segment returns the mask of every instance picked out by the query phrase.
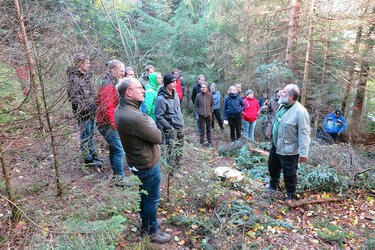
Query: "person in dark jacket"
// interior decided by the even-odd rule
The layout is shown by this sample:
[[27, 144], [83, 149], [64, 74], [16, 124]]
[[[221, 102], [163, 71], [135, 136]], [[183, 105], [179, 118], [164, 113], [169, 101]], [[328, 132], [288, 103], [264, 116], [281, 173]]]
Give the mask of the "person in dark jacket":
[[222, 132], [223, 133], [225, 134], [226, 132], [223, 125], [223, 121], [221, 116], [220, 105], [221, 96], [220, 92], [216, 89], [216, 87], [215, 83], [212, 83], [210, 87], [211, 88], [211, 92], [213, 95], [214, 102], [215, 104], [213, 113], [212, 124], [212, 128], [214, 131], [214, 116], [215, 116]]
[[92, 84], [92, 72], [89, 71], [90, 67], [90, 58], [85, 54], [79, 53], [75, 55], [75, 67], [69, 67], [67, 71], [68, 76], [67, 95], [72, 107], [73, 112], [78, 122], [78, 126], [80, 131], [80, 148], [84, 156], [86, 166], [95, 166], [99, 167], [102, 166], [102, 159], [98, 157], [98, 155], [94, 145], [95, 119], [96, 113], [96, 96]]
[[150, 65], [148, 65], [145, 67], [145, 71], [142, 74], [139, 80], [144, 88], [148, 84], [149, 80], [149, 76], [150, 74], [155, 72], [155, 70], [154, 66]]
[[118, 94], [115, 86], [116, 86], [119, 80], [124, 77], [124, 64], [117, 60], [111, 60], [108, 64], [108, 71], [105, 76], [100, 87], [99, 88], [97, 98], [97, 123], [100, 134], [104, 137], [107, 142], [109, 146], [109, 158], [111, 166], [116, 176], [125, 177], [123, 166], [123, 159], [125, 154], [116, 128], [114, 116], [114, 112], [118, 102]]
[[185, 96], [185, 92], [186, 88], [184, 80], [184, 74], [180, 73], [178, 77], [179, 82], [180, 81], [183, 94], [183, 96]]
[[242, 97], [238, 94], [236, 86], [233, 85], [229, 87], [228, 91], [228, 95], [225, 99], [224, 101], [223, 114], [224, 120], [228, 120], [228, 123], [230, 127], [230, 132], [231, 142], [233, 142], [241, 137], [242, 116], [241, 115], [242, 112], [245, 108], [245, 104]]
[[151, 241], [162, 244], [170, 241], [171, 235], [162, 232], [158, 229], [157, 208], [160, 197], [160, 191], [161, 173], [159, 164], [160, 156], [160, 151], [159, 144], [162, 138], [160, 131], [151, 117], [143, 113], [138, 109], [144, 98], [145, 90], [138, 80], [131, 78], [125, 78], [119, 84], [118, 89], [120, 96], [119, 104], [116, 108], [115, 113], [115, 123], [124, 149], [126, 153], [126, 159], [129, 167], [135, 175], [137, 175], [142, 183], [140, 186], [140, 194], [141, 198], [140, 205], [140, 214], [142, 221], [141, 234], [148, 234]]
[[206, 128], [207, 138], [209, 148], [210, 147], [212, 143], [211, 133], [212, 119], [212, 115], [214, 108], [214, 104], [213, 95], [208, 90], [208, 86], [206, 83], [202, 83], [201, 88], [201, 92], [196, 96], [195, 103], [195, 110], [198, 114], [200, 123], [201, 130], [200, 137], [200, 144], [203, 145], [204, 141], [205, 129], [203, 128]]
[[281, 88], [277, 88], [276, 90], [275, 88], [275, 94], [269, 103], [266, 109], [266, 113], [268, 120], [267, 129], [266, 127], [265, 135], [267, 139], [270, 139], [272, 128], [273, 121], [277, 111], [280, 105], [279, 103], [279, 99], [281, 95], [282, 91], [282, 89]]
[[158, 127], [162, 129], [165, 134], [165, 138], [167, 146], [167, 161], [171, 167], [171, 172], [168, 174], [173, 175], [174, 172], [180, 168], [180, 163], [182, 155], [182, 151], [184, 139], [184, 131], [183, 133], [184, 122], [180, 106], [180, 103], [178, 95], [176, 91], [176, 78], [171, 74], [165, 74], [163, 79], [164, 85], [160, 88], [155, 104], [155, 116]]
[[[197, 94], [201, 92], [201, 84], [205, 82], [205, 77], [203, 75], [199, 75], [198, 77], [198, 81], [196, 85], [194, 85], [192, 92], [191, 99], [193, 104], [195, 103], [195, 99]], [[200, 135], [201, 130], [200, 126], [198, 113], [196, 113], [197, 126], [198, 132], [196, 133]]]
[[262, 96], [259, 100], [258, 102], [260, 107], [261, 108], [262, 108], [266, 100], [269, 100], [268, 95], [265, 91]]
[[325, 118], [323, 122], [323, 127], [325, 131], [329, 134], [332, 139], [334, 143], [336, 143], [338, 136], [343, 132], [344, 132], [347, 127], [347, 125], [345, 119], [342, 115], [340, 110], [338, 108], [334, 113], [328, 114]]

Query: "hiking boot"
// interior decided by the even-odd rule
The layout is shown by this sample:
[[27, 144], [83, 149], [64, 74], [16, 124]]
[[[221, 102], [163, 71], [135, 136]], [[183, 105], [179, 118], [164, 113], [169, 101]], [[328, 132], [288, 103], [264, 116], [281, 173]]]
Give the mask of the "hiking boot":
[[102, 162], [91, 159], [92, 160], [85, 160], [85, 166], [88, 167], [102, 167]]
[[103, 162], [104, 160], [105, 159], [101, 158], [96, 154], [95, 154], [91, 156], [93, 157], [92, 158], [93, 160]]
[[152, 242], [156, 242], [160, 244], [162, 244], [166, 243], [171, 240], [171, 235], [166, 233], [164, 233], [159, 230], [154, 233], [149, 235], [151, 243]]
[[270, 185], [266, 187], [266, 190], [273, 191], [281, 191], [281, 188], [278, 186], [272, 186]]

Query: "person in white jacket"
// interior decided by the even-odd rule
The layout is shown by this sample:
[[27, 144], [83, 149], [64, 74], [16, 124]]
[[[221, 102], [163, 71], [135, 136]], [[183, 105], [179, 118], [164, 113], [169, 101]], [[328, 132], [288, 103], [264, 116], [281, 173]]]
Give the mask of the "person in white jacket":
[[306, 162], [308, 159], [308, 155], [310, 140], [310, 126], [309, 115], [305, 107], [297, 101], [300, 92], [298, 86], [294, 84], [288, 84], [284, 89], [280, 97], [280, 106], [275, 116], [272, 128], [271, 139], [272, 146], [269, 154], [268, 167], [270, 175], [270, 184], [268, 189], [273, 190], [279, 189], [279, 182], [281, 170], [283, 171], [285, 186], [287, 194], [286, 202], [296, 201], [297, 173], [298, 162]]

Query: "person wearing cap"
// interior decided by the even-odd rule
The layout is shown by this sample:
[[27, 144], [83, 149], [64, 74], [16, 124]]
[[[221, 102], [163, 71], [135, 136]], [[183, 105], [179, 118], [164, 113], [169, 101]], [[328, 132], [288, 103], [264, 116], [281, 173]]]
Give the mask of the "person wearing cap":
[[336, 109], [334, 113], [328, 114], [325, 118], [323, 122], [323, 127], [325, 131], [329, 134], [335, 144], [337, 140], [337, 139], [340, 134], [346, 130], [347, 126], [346, 122], [339, 109]]
[[160, 149], [159, 144], [162, 139], [161, 133], [150, 116], [142, 113], [139, 109], [140, 104], [144, 99], [145, 90], [139, 81], [133, 78], [125, 78], [120, 81], [118, 88], [120, 99], [115, 111], [115, 123], [123, 146], [126, 153], [126, 159], [130, 170], [140, 179], [141, 183], [139, 187], [141, 200], [140, 201], [140, 215], [142, 220], [141, 235], [148, 235], [151, 241], [163, 244], [171, 240], [171, 235], [160, 231], [158, 227], [161, 221], [157, 219], [157, 209], [160, 196], [160, 192], [161, 172], [159, 163], [160, 157]]
[[248, 90], [247, 89], [245, 99], [244, 97], [245, 108], [242, 112], [242, 121], [244, 125], [244, 136], [254, 140], [254, 131], [257, 118], [258, 118], [260, 109], [258, 101], [254, 96], [253, 92], [252, 90]]
[[168, 174], [172, 175], [180, 167], [180, 163], [182, 155], [182, 151], [184, 139], [184, 134], [183, 130], [184, 126], [184, 122], [180, 106], [180, 103], [178, 95], [176, 91], [176, 79], [174, 75], [170, 74], [165, 74], [163, 78], [164, 85], [159, 90], [158, 95], [156, 99], [155, 106], [155, 117], [158, 127], [162, 129], [165, 134], [165, 138], [167, 147], [167, 161], [171, 167], [171, 172]]
[[268, 140], [270, 139], [272, 128], [273, 121], [277, 111], [280, 105], [279, 100], [282, 90], [281, 88], [276, 88], [275, 91], [275, 93], [273, 97], [269, 103], [266, 109], [266, 113], [268, 120], [267, 129], [266, 127], [265, 135]]
[[78, 122], [78, 126], [80, 131], [80, 148], [85, 159], [84, 161], [87, 166], [93, 166], [98, 167], [102, 166], [102, 159], [98, 157], [94, 144], [95, 119], [96, 115], [96, 95], [93, 88], [92, 81], [92, 73], [90, 70], [90, 59], [88, 55], [81, 53], [76, 54], [74, 59], [75, 65], [74, 67], [69, 67], [67, 71], [68, 79], [67, 91], [69, 102], [71, 103], [73, 112]]
[[[215, 104], [214, 109], [213, 116], [215, 116], [218, 123], [223, 134], [226, 134], [226, 132], [223, 125], [223, 121], [221, 116], [220, 105], [221, 95], [219, 91], [217, 90], [216, 85], [215, 83], [212, 83], [210, 87], [211, 91], [211, 92], [213, 95], [214, 102]], [[214, 130], [214, 117], [212, 117], [212, 130]]]
[[203, 128], [206, 128], [206, 130], [208, 145], [210, 147], [212, 143], [211, 133], [212, 119], [212, 115], [214, 108], [214, 102], [213, 95], [208, 90], [208, 86], [206, 83], [202, 83], [201, 88], [201, 92], [196, 96], [195, 103], [195, 111], [198, 113], [199, 117], [200, 125], [201, 129], [200, 138], [200, 144], [203, 145], [204, 141], [205, 129]]

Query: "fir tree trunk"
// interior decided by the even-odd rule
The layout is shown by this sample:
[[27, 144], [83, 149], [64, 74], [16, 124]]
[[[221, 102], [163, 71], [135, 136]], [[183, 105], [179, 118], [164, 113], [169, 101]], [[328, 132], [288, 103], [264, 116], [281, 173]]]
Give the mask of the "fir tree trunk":
[[365, 96], [369, 70], [370, 70], [370, 66], [366, 63], [361, 66], [361, 71], [360, 78], [354, 103], [353, 111], [352, 115], [351, 130], [353, 135], [356, 136], [358, 135], [360, 129], [361, 119], [361, 115], [362, 113]]
[[304, 69], [304, 73], [302, 89], [301, 94], [301, 104], [305, 106], [306, 105], [307, 93], [308, 84], [310, 67], [310, 60], [312, 51], [313, 43], [313, 37], [314, 23], [315, 8], [315, 4], [314, 0], [312, 0], [311, 4], [310, 15], [310, 20], [309, 35], [306, 54], [305, 64]]
[[294, 74], [296, 62], [296, 45], [298, 28], [299, 22], [299, 18], [300, 6], [301, 0], [291, 0], [291, 7], [290, 18], [288, 35], [286, 53], [286, 64], [293, 72]]
[[[349, 98], [350, 92], [352, 88], [353, 84], [352, 84], [354, 77], [355, 68], [356, 64], [353, 65], [349, 72], [349, 81], [346, 85], [344, 96], [341, 105], [341, 110], [343, 115], [346, 116], [346, 111], [347, 103]], [[363, 28], [364, 27], [360, 26], [356, 34], [356, 37], [354, 47], [354, 53], [357, 54], [358, 54], [359, 50], [358, 46], [362, 36], [362, 32]]]

